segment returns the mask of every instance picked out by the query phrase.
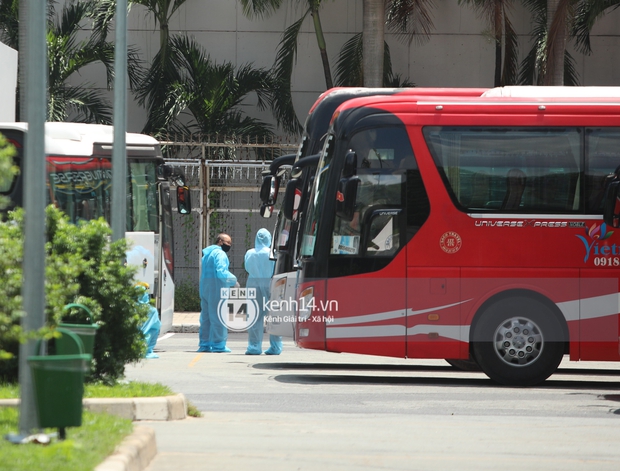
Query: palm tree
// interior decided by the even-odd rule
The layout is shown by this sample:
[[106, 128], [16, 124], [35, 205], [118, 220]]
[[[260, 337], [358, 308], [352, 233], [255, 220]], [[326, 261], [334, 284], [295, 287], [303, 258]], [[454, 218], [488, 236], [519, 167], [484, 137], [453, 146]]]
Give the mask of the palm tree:
[[363, 32], [354, 36], [343, 45], [340, 52], [337, 67], [337, 85], [377, 87], [396, 86], [409, 86], [414, 85], [406, 79], [401, 81], [400, 76], [392, 74], [392, 68], [389, 47], [384, 38], [386, 25], [388, 30], [396, 33], [400, 39], [410, 44], [414, 39], [420, 42], [425, 41], [429, 36], [433, 25], [428, 8], [432, 5], [432, 0], [364, 0], [364, 23]]
[[472, 5], [479, 15], [485, 18], [489, 26], [495, 45], [495, 61], [494, 84], [495, 87], [516, 83], [517, 79], [518, 65], [518, 41], [517, 34], [508, 15], [513, 3], [513, 0], [459, 0], [459, 4], [465, 3]]
[[0, 41], [12, 48], [18, 50], [19, 30], [19, 0], [0, 0]]
[[364, 84], [369, 87], [381, 87], [383, 84], [383, 75], [384, 53], [385, 49], [384, 45], [385, 29], [385, 2], [382, 0], [363, 0], [363, 17], [362, 52], [363, 74]]
[[[295, 22], [285, 30], [282, 41], [279, 46], [276, 61], [276, 75], [287, 75], [290, 77], [289, 69], [295, 58], [297, 53], [297, 42], [302, 25], [308, 16], [312, 17], [317, 43], [321, 57], [324, 72], [325, 84], [327, 89], [332, 88], [333, 84], [325, 40], [320, 19], [319, 10], [323, 0], [297, 0], [297, 3], [302, 3], [307, 6], [302, 12], [301, 18]], [[246, 16], [250, 18], [258, 16], [264, 17], [268, 16], [277, 10], [282, 4], [284, 0], [240, 0], [243, 7], [243, 11]]]
[[[346, 42], [341, 49], [338, 61], [336, 65], [336, 85], [347, 87], [359, 87], [364, 86], [363, 55], [363, 33], [358, 33]], [[402, 79], [399, 74], [393, 74], [390, 50], [389, 45], [384, 41], [384, 54], [383, 71], [381, 87], [412, 87], [416, 85], [407, 79]]]
[[[115, 0], [80, 0], [65, 4], [58, 18], [56, 14], [55, 1], [50, 0], [48, 10], [48, 31], [47, 35], [48, 55], [48, 119], [54, 121], [64, 121], [68, 119], [79, 121], [102, 123], [111, 123], [111, 107], [102, 94], [89, 84], [69, 85], [69, 82], [83, 67], [100, 62], [105, 68], [108, 87], [111, 85], [114, 73], [113, 66], [114, 44], [106, 41], [107, 27], [112, 17], [110, 11], [114, 9]], [[18, 0], [0, 0], [0, 39], [8, 45], [19, 50], [19, 23], [20, 4], [25, 3]], [[128, 66], [130, 85], [135, 86], [140, 76], [139, 62], [134, 48], [130, 48], [128, 55]], [[86, 39], [80, 40], [88, 29], [92, 29], [90, 35]], [[16, 117], [19, 119], [19, 102]], [[18, 84], [18, 102], [20, 93]]]
[[237, 138], [272, 138], [273, 133], [269, 125], [257, 119], [245, 116], [239, 108], [243, 99], [250, 93], [256, 93], [259, 108], [263, 110], [270, 101], [273, 88], [269, 72], [263, 69], [255, 69], [248, 65], [244, 65], [235, 70], [233, 63], [215, 64], [194, 40], [186, 36], [172, 36], [169, 43], [170, 58], [177, 71], [177, 80], [166, 85], [164, 101], [159, 109], [163, 114], [154, 119], [163, 123], [165, 129], [233, 136]]
[[[306, 19], [311, 16], [322, 63], [326, 89], [333, 88], [333, 83], [326, 43], [322, 28], [319, 11], [324, 0], [296, 0], [292, 2], [304, 5], [301, 17], [286, 29], [283, 34], [277, 50], [273, 72], [275, 79], [275, 83], [278, 88], [273, 105], [274, 114], [278, 123], [289, 133], [298, 134], [301, 130], [301, 126], [297, 118], [293, 107], [291, 93], [291, 78], [297, 54], [297, 46], [300, 31]], [[283, 4], [283, 0], [240, 0], [243, 7], [244, 14], [249, 18], [258, 17], [267, 17], [277, 10]]]
[[534, 28], [532, 34], [534, 44], [527, 57], [523, 60], [519, 77], [519, 83], [523, 84], [566, 85], [575, 85], [579, 83], [574, 60], [566, 50], [566, 40], [574, 38], [579, 51], [586, 54], [591, 53], [589, 38], [590, 32], [597, 19], [601, 18], [606, 12], [618, 8], [620, 1], [616, 0], [523, 0], [524, 4], [530, 9], [534, 22]]
[[[91, 34], [87, 39], [79, 40], [85, 29], [84, 24], [93, 19], [93, 13], [99, 5], [96, 1], [77, 1], [64, 5], [59, 19], [48, 26], [47, 40], [48, 48], [48, 121], [65, 121], [69, 119], [82, 122], [111, 123], [112, 108], [101, 92], [90, 84], [68, 85], [69, 79], [85, 67], [92, 64], [99, 63], [105, 67], [108, 88], [112, 85], [114, 74], [114, 43], [106, 41], [102, 34]], [[136, 85], [139, 75], [139, 67], [135, 52], [131, 49], [128, 55], [128, 70], [131, 84]]]
[[186, 0], [133, 0], [134, 3], [144, 6], [153, 16], [159, 27], [159, 50], [137, 90], [136, 96], [139, 104], [147, 108], [148, 117], [143, 132], [157, 134], [165, 131], [165, 123], [161, 120], [165, 113], [164, 103], [166, 99], [166, 92], [170, 84], [178, 81], [178, 75], [174, 65], [175, 59], [171, 47], [169, 29], [169, 21], [173, 14], [184, 4]]

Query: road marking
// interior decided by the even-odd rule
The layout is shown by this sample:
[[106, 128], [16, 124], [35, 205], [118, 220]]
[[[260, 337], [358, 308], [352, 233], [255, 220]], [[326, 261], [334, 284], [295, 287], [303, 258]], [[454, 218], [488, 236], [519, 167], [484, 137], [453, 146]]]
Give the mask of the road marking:
[[163, 336], [158, 338], [158, 341], [161, 341], [171, 337], [175, 335], [174, 333], [168, 333], [164, 335]]
[[194, 359], [189, 363], [188, 367], [191, 368], [199, 361], [202, 356], [203, 356], [204, 352], [202, 352], [200, 353], [194, 357]]

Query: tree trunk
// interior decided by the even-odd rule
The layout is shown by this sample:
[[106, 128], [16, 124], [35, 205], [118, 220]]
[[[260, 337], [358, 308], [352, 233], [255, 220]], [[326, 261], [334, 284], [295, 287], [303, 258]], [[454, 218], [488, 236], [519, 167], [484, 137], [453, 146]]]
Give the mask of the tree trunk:
[[494, 25], [495, 47], [495, 63], [494, 86], [499, 88], [502, 84], [502, 54], [503, 22], [502, 7], [501, 2], [495, 1], [494, 4]]
[[333, 88], [333, 84], [330, 67], [329, 61], [326, 49], [326, 43], [322, 29], [319, 13], [317, 8], [313, 6], [311, 13], [313, 20], [315, 32], [317, 39], [317, 43], [320, 51], [324, 72], [326, 87], [327, 90]]
[[564, 83], [564, 58], [566, 45], [567, 23], [565, 4], [562, 0], [548, 0], [547, 7], [547, 48], [546, 67], [543, 80], [543, 85], [556, 86], [562, 86]]
[[385, 4], [384, 0], [363, 0], [363, 76], [364, 86], [369, 87], [383, 87], [384, 45], [385, 11]]

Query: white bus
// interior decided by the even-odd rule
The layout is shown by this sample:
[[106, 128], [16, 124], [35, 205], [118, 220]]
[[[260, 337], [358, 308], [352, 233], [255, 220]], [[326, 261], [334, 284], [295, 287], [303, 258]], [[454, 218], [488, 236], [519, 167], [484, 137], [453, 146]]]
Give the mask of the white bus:
[[[162, 321], [161, 334], [171, 329], [174, 309], [174, 260], [171, 201], [169, 178], [176, 178], [178, 208], [182, 215], [190, 212], [189, 191], [185, 186], [181, 175], [173, 176], [164, 162], [158, 141], [147, 135], [126, 133], [127, 180], [126, 237], [133, 245], [127, 255], [128, 263], [138, 266], [137, 280], [148, 283]], [[45, 128], [45, 144], [47, 176], [47, 202], [63, 210], [73, 222], [103, 217], [109, 224], [111, 213], [111, 191], [113, 126], [73, 123], [48, 122]], [[14, 160], [19, 169], [23, 167], [25, 135], [27, 128], [27, 123], [0, 123], [0, 131], [18, 150]], [[10, 198], [9, 209], [23, 205], [24, 183], [22, 171], [0, 189], [0, 193]]]

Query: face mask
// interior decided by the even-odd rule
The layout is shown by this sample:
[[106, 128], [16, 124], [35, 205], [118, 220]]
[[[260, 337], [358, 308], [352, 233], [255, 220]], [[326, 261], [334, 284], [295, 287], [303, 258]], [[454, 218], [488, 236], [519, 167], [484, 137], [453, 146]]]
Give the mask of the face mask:
[[226, 244], [222, 244], [221, 246], [223, 251], [226, 253], [231, 249], [231, 246]]

